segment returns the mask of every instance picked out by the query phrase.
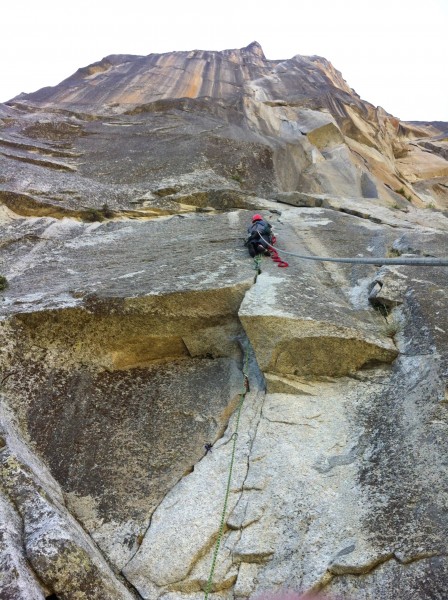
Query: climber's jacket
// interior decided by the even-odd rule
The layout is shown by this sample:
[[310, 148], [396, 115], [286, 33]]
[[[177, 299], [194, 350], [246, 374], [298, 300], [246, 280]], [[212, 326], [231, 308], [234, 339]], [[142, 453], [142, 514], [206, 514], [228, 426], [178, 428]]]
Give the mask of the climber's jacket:
[[245, 242], [245, 246], [247, 246], [250, 256], [254, 257], [259, 254], [271, 255], [269, 245], [273, 243], [272, 226], [261, 218], [261, 217], [256, 219], [248, 229], [248, 236]]
[[271, 225], [267, 222], [263, 220], [257, 220], [251, 224], [251, 225], [248, 229], [249, 236], [246, 241], [246, 245], [255, 241], [260, 243], [265, 246], [265, 244], [261, 238], [261, 237], [270, 243], [272, 243], [272, 229]]

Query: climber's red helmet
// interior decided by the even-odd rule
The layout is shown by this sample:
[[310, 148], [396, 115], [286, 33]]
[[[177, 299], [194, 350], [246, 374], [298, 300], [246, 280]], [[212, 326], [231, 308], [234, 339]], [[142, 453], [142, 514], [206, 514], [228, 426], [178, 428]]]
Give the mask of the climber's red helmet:
[[252, 218], [252, 222], [263, 220], [263, 217], [259, 214], [255, 214]]

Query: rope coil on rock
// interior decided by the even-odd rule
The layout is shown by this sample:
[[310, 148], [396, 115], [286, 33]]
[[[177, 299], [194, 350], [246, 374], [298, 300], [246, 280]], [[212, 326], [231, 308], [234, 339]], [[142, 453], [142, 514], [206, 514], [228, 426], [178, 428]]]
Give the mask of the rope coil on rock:
[[276, 262], [278, 267], [284, 268], [289, 267], [289, 266], [288, 262], [282, 260], [278, 254], [277, 250], [272, 246], [271, 247], [271, 257], [274, 262]]
[[276, 243], [277, 239], [274, 234], [273, 236], [272, 234], [272, 244], [268, 244], [270, 243], [260, 235], [261, 239], [269, 246], [270, 246], [270, 251], [271, 257], [274, 262], [276, 262], [278, 267], [283, 268], [289, 267], [289, 264], [281, 259], [275, 247], [272, 245]]
[[215, 545], [209, 577], [206, 586], [205, 591], [204, 600], [208, 600], [211, 589], [218, 554], [221, 541], [223, 534], [226, 517], [228, 501], [230, 493], [230, 489], [238, 435], [238, 431], [242, 407], [245, 399], [245, 397], [249, 390], [248, 381], [248, 376], [247, 372], [249, 351], [248, 346], [245, 351], [243, 370], [243, 389], [240, 395], [240, 400], [237, 408], [236, 417], [235, 430], [230, 438], [233, 442], [230, 462], [226, 489], [223, 507], [217, 539]]

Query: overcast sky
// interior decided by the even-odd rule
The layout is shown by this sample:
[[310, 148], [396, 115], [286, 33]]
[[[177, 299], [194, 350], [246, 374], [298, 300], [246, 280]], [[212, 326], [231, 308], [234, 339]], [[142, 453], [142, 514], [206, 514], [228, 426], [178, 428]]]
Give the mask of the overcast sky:
[[193, 49], [218, 50], [243, 47], [256, 40], [261, 44], [268, 59], [286, 59], [298, 54], [324, 56], [340, 71], [349, 85], [363, 98], [404, 120], [448, 120], [448, 0], [221, 0], [169, 0], [135, 0], [99, 2], [92, 0], [11, 0], [2, 4], [1, 15], [0, 55], [1, 59], [0, 102], [7, 101], [21, 92], [31, 92], [49, 85], [55, 85], [78, 69], [111, 54], [146, 54]]

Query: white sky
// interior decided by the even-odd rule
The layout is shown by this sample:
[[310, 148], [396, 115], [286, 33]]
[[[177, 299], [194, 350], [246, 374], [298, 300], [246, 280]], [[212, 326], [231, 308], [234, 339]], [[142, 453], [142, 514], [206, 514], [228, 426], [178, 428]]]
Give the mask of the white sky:
[[31, 92], [49, 85], [55, 85], [78, 69], [111, 54], [146, 54], [193, 49], [218, 50], [243, 47], [255, 40], [261, 44], [268, 59], [287, 59], [297, 54], [325, 56], [340, 71], [350, 86], [364, 99], [404, 120], [448, 120], [448, 0], [222, 0], [218, 3], [211, 0], [129, 0], [123, 1], [67, 0], [10, 0], [1, 4], [2, 31], [0, 38], [0, 102], [5, 102], [21, 92]]

